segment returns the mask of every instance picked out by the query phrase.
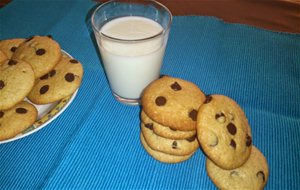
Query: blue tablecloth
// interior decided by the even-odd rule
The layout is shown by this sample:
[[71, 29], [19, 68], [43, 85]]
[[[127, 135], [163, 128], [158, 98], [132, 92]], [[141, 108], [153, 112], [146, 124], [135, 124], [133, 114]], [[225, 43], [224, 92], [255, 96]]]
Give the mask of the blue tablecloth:
[[[0, 145], [0, 189], [74, 188], [115, 189], [216, 189], [205, 173], [205, 155], [199, 149], [193, 157], [185, 162], [177, 164], [163, 164], [151, 158], [141, 146], [139, 138], [139, 118], [140, 106], [126, 106], [115, 101], [110, 91], [109, 86], [99, 59], [99, 54], [92, 35], [89, 20], [92, 10], [96, 3], [89, 1], [27, 1], [16, 0], [0, 10], [0, 39], [51, 34], [60, 44], [62, 48], [71, 54], [83, 64], [85, 71], [82, 85], [75, 99], [65, 112], [45, 128], [25, 138], [9, 143]], [[263, 153], [269, 162], [270, 176], [266, 189], [299, 189], [300, 183], [300, 35], [278, 33], [238, 24], [229, 24], [211, 17], [193, 16], [174, 17], [162, 70], [162, 73], [192, 81], [208, 94], [220, 93], [229, 96], [238, 102], [245, 111], [252, 129], [253, 142]]]

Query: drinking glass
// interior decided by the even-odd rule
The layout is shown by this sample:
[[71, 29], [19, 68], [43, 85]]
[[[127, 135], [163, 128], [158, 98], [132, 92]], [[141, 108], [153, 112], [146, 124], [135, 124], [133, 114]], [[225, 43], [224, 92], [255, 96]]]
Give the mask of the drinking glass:
[[105, 72], [113, 95], [119, 101], [126, 104], [135, 105], [139, 104], [142, 93], [145, 87], [150, 83], [159, 77], [172, 20], [172, 14], [165, 6], [158, 2], [150, 0], [113, 0], [99, 5], [93, 12], [91, 20], [94, 33], [100, 53]]

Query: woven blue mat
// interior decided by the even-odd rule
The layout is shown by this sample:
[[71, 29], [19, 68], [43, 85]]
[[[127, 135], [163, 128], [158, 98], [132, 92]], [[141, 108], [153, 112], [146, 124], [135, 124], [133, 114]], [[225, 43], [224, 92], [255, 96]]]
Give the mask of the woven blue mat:
[[[139, 107], [126, 106], [115, 101], [110, 91], [91, 32], [89, 17], [93, 8], [96, 4], [90, 1], [20, 1], [16, 0], [0, 10], [0, 39], [50, 34], [60, 43], [61, 47], [72, 55], [83, 64], [85, 71], [82, 85], [75, 99], [65, 112], [45, 128], [25, 138], [9, 143], [0, 145], [0, 189], [76, 188], [117, 189], [216, 189], [205, 173], [205, 156], [199, 149], [189, 161], [177, 164], [164, 164], [154, 160], [142, 148], [139, 138]], [[229, 24], [212, 17], [190, 16], [174, 17], [161, 73], [195, 82], [206, 94], [220, 93], [229, 96], [238, 102], [245, 111], [252, 129], [253, 144], [259, 148], [267, 158], [270, 170], [270, 176], [266, 189], [297, 189], [300, 185], [300, 43], [300, 35], [278, 33], [238, 24]]]

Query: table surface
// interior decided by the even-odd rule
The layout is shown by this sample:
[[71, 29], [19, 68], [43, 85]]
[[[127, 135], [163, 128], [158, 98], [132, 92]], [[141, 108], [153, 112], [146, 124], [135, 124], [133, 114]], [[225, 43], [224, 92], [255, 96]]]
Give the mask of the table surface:
[[[61, 115], [44, 128], [29, 136], [12, 142], [0, 145], [0, 189], [50, 189], [63, 188], [98, 189], [217, 189], [206, 175], [205, 164], [206, 157], [200, 149], [187, 161], [176, 164], [165, 164], [157, 161], [148, 155], [141, 145], [139, 140], [140, 106], [127, 106], [115, 101], [110, 90], [91, 29], [90, 16], [96, 5], [95, 2], [79, 0], [73, 1], [71, 5], [68, 1], [29, 1], [15, 0], [0, 9], [0, 39], [52, 34], [55, 40], [59, 42], [62, 48], [82, 63], [85, 71], [82, 84], [73, 102]], [[226, 23], [214, 17], [204, 16], [174, 16], [161, 73], [191, 81], [201, 88], [206, 94], [223, 94], [237, 101], [244, 110], [252, 130], [253, 144], [260, 149], [267, 159], [270, 170], [269, 180], [265, 189], [297, 189], [300, 185], [300, 147], [299, 143], [300, 129], [300, 35], [272, 31], [246, 25]]]
[[[285, 32], [300, 33], [300, 0], [268, 0], [264, 1], [258, 0], [211, 0], [213, 1], [205, 0], [161, 0], [157, 0], [169, 8], [174, 15], [191, 15], [214, 16], [224, 20], [224, 21], [234, 23], [240, 23], [254, 26], [267, 29]], [[105, 0], [101, 2], [105, 2], [109, 0]]]
[[[224, 20], [224, 21], [234, 23], [239, 23], [246, 24], [254, 26], [271, 30], [278, 31], [294, 33], [300, 33], [300, 0], [271, 0], [267, 1], [255, 0], [248, 1], [240, 0], [212, 1], [202, 0], [194, 1], [196, 0], [171, 0], [157, 0], [165, 5], [171, 10], [172, 14], [178, 16], [187, 15], [191, 15], [214, 16]], [[13, 0], [0, 0], [0, 7], [4, 6]], [[100, 2], [106, 2], [109, 0], [94, 0]]]

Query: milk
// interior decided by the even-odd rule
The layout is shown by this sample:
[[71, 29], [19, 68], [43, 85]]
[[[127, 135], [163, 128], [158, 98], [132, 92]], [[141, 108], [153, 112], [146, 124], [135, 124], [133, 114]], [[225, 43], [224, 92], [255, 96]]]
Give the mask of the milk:
[[[158, 78], [159, 76], [166, 44], [167, 34], [163, 33], [163, 27], [155, 21], [144, 17], [132, 16], [125, 16], [110, 21], [104, 24], [100, 31], [100, 35], [96, 35], [98, 44], [100, 51], [103, 64], [112, 90], [114, 94], [122, 98], [129, 99], [139, 99], [144, 88], [152, 81]], [[104, 36], [110, 36], [108, 38]]]

